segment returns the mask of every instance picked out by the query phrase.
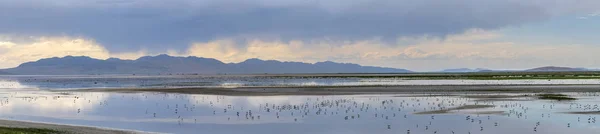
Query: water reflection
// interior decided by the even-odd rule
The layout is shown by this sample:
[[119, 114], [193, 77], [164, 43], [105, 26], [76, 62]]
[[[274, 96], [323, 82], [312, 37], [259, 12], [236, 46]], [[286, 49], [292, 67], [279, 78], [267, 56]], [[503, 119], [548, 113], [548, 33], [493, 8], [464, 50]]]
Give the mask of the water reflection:
[[[182, 133], [332, 133], [346, 134], [351, 133], [433, 133], [460, 134], [477, 133], [494, 134], [513, 133], [517, 134], [532, 133], [558, 134], [567, 133], [592, 133], [597, 132], [596, 115], [565, 114], [570, 111], [599, 111], [597, 103], [600, 99], [596, 93], [570, 93], [580, 99], [575, 101], [555, 101], [519, 98], [526, 101], [508, 101], [486, 100], [475, 97], [460, 97], [465, 95], [442, 96], [420, 95], [363, 95], [341, 96], [227, 96], [148, 93], [61, 93], [38, 91], [22, 91], [18, 92], [1, 92], [0, 97], [0, 117], [7, 119], [36, 121], [58, 123], [96, 126], [157, 132]], [[414, 114], [421, 112], [448, 109], [473, 105], [493, 105], [478, 109], [461, 109], [435, 114]], [[493, 110], [495, 114], [486, 114]], [[521, 95], [519, 94], [501, 94], [505, 95]]]
[[20, 90], [25, 89], [32, 89], [37, 87], [33, 87], [21, 84], [21, 83], [15, 80], [12, 80], [0, 79], [0, 90], [18, 89]]

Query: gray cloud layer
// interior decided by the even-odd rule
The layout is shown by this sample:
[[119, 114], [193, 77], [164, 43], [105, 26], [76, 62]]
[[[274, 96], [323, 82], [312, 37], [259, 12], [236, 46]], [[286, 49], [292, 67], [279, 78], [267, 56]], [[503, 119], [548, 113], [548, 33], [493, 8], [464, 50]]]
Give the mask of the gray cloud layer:
[[551, 0], [388, 0], [221, 0], [60, 0], [1, 0], [0, 5], [0, 34], [47, 36], [65, 35], [72, 36], [82, 36], [92, 38], [114, 51], [130, 51], [142, 48], [162, 50], [169, 48], [178, 49], [186, 48], [191, 42], [212, 40], [222, 38], [268, 38], [288, 40], [293, 39], [309, 39], [332, 38], [344, 40], [355, 40], [379, 37], [386, 39], [393, 39], [399, 36], [416, 36], [424, 34], [438, 36], [462, 32], [470, 28], [493, 29], [547, 19], [559, 15], [591, 11], [600, 4], [598, 0], [575, 0], [571, 1]]

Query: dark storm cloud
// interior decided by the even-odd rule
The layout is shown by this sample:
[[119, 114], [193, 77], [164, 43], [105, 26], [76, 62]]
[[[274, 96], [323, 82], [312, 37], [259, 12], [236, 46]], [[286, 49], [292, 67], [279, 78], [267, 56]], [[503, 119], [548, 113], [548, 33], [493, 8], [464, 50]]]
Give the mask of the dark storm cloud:
[[184, 49], [190, 42], [211, 40], [221, 38], [270, 38], [287, 40], [292, 39], [309, 39], [332, 38], [347, 40], [357, 40], [376, 37], [387, 39], [393, 39], [399, 36], [418, 36], [423, 34], [438, 36], [462, 32], [470, 28], [492, 29], [547, 19], [557, 14], [575, 12], [572, 10], [583, 10], [599, 3], [595, 1], [559, 2], [548, 0], [523, 1], [519, 0], [287, 0], [137, 0], [51, 0], [1, 0], [0, 5], [0, 34], [6, 34], [44, 36], [81, 36], [94, 39], [113, 51], [127, 51], [145, 48], [150, 50], [171, 48]]

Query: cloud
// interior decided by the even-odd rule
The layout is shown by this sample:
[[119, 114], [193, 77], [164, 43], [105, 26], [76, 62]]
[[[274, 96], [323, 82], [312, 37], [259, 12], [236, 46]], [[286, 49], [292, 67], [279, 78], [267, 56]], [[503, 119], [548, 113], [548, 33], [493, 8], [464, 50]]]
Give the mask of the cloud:
[[18, 44], [14, 42], [0, 42], [0, 62], [2, 62], [2, 67], [13, 67], [21, 63], [28, 61], [32, 61], [37, 60], [43, 58], [56, 57], [56, 56], [60, 57], [69, 55], [78, 56], [87, 56], [104, 59], [108, 58], [108, 53], [106, 49], [94, 42], [89, 40], [81, 39], [74, 39], [66, 37], [61, 37], [51, 38], [43, 37], [34, 40], [33, 42]]
[[459, 34], [454, 34], [442, 37], [424, 35], [416, 37], [410, 36], [399, 37], [396, 42], [383, 41], [379, 38], [374, 38], [362, 40], [329, 40], [325, 39], [303, 40], [274, 40], [252, 39], [243, 40], [229, 39], [221, 39], [209, 41], [192, 43], [182, 51], [167, 49], [160, 52], [148, 52], [144, 49], [122, 52], [113, 52], [105, 49], [103, 44], [98, 43], [93, 40], [79, 37], [23, 37], [24, 39], [12, 37], [0, 37], [0, 61], [3, 68], [16, 66], [24, 62], [37, 60], [42, 58], [59, 57], [70, 55], [79, 56], [83, 55], [101, 59], [112, 57], [127, 59], [136, 59], [142, 56], [165, 53], [176, 56], [193, 56], [213, 58], [226, 62], [241, 62], [250, 58], [258, 58], [268, 60], [311, 62], [328, 61], [355, 63], [365, 65], [404, 68], [416, 71], [434, 71], [449, 68], [474, 67], [506, 69], [522, 69], [549, 65], [579, 67], [595, 67], [600, 66], [600, 60], [592, 58], [600, 56], [595, 52], [600, 51], [600, 46], [572, 44], [538, 44], [530, 42], [523, 42], [506, 40], [501, 32], [478, 29], [471, 29]]
[[433, 36], [442, 36], [460, 33], [473, 28], [488, 30], [546, 20], [554, 17], [572, 13], [589, 12], [600, 4], [598, 0], [562, 1], [534, 0], [527, 1], [517, 0], [406, 0], [246, 0], [173, 0], [168, 1], [158, 0], [96, 0], [92, 1], [70, 0], [2, 0], [0, 4], [0, 33], [30, 36], [53, 36], [62, 35], [92, 38], [114, 52], [136, 51], [140, 49], [146, 49], [150, 52], [172, 49], [182, 51], [192, 42], [204, 42], [224, 38], [263, 39], [278, 39], [286, 42], [292, 40], [309, 40], [329, 38], [337, 40], [367, 40], [372, 38], [393, 39], [399, 36], [420, 36], [425, 34]]
[[[240, 62], [250, 58], [273, 59], [289, 60], [298, 59], [302, 59], [298, 56], [303, 56], [313, 53], [302, 49], [309, 49], [304, 47], [302, 41], [279, 42], [281, 41], [267, 42], [260, 40], [250, 40], [241, 44], [238, 44], [231, 40], [225, 39], [202, 43], [195, 43], [190, 47], [185, 55], [189, 55], [203, 57], [214, 58], [219, 59], [225, 62]], [[237, 47], [239, 46], [246, 46], [244, 47]]]
[[151, 55], [145, 50], [140, 50], [136, 52], [128, 52], [116, 53], [112, 53], [111, 52], [110, 57], [122, 59], [133, 60], [137, 59], [141, 57]]
[[[355, 62], [359, 62], [365, 60], [380, 60], [393, 57], [404, 60], [409, 60], [463, 58], [481, 57], [482, 58], [511, 58], [511, 54], [505, 51], [497, 52], [493, 52], [506, 45], [513, 45], [508, 43], [482, 44], [463, 44], [494, 39], [501, 37], [498, 33], [484, 31], [480, 29], [472, 29], [462, 34], [450, 35], [444, 38], [427, 36], [417, 37], [403, 37], [395, 44], [387, 44], [387, 42], [375, 39], [356, 41], [342, 41], [320, 40], [304, 41], [300, 40], [282, 41], [265, 41], [257, 39], [243, 42], [238, 42], [228, 39], [192, 44], [185, 55], [214, 58], [227, 62], [240, 62], [246, 59], [255, 58], [291, 61], [295, 61], [314, 62], [326, 60]], [[477, 52], [479, 50], [486, 50], [483, 52]], [[477, 50], [470, 50], [475, 47]]]
[[596, 13], [591, 13], [584, 16], [580, 16], [576, 18], [580, 19], [587, 19], [600, 16], [600, 12], [594, 12]]
[[101, 45], [93, 40], [79, 37], [15, 37], [5, 36], [0, 39], [0, 63], [1, 61], [0, 68], [6, 68], [15, 67], [24, 62], [34, 61], [45, 58], [70, 56], [87, 56], [99, 59], [106, 59], [110, 57], [115, 57], [125, 59], [135, 59], [147, 55], [145, 51], [134, 52], [112, 53], [110, 52]]
[[273, 41], [249, 40], [236, 45], [236, 41], [228, 40], [219, 40], [193, 44], [184, 55], [189, 55], [214, 58], [227, 62], [240, 62], [249, 58], [258, 58], [272, 60], [314, 62], [329, 60], [339, 62], [347, 62], [360, 64], [401, 68], [406, 68], [417, 71], [434, 71], [446, 68], [469, 67], [480, 67], [506, 69], [522, 69], [550, 65], [564, 66], [587, 67], [599, 66], [600, 61], [588, 57], [600, 56], [594, 51], [600, 51], [600, 47], [596, 46], [569, 44], [535, 44], [502, 40], [503, 35], [499, 32], [474, 29], [460, 34], [450, 35], [444, 38], [428, 36], [414, 37], [401, 37], [395, 45], [376, 39], [357, 41], [334, 41], [322, 40], [302, 41], [298, 40], [286, 41]]

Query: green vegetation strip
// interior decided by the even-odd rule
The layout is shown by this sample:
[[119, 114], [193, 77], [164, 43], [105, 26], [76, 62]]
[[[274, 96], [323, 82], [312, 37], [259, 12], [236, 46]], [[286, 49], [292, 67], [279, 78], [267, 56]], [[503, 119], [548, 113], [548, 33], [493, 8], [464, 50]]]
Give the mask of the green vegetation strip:
[[31, 128], [20, 128], [4, 127], [0, 127], [0, 134], [61, 134], [64, 132], [49, 129]]
[[538, 94], [538, 99], [551, 100], [563, 101], [570, 100], [576, 100], [576, 98], [569, 97], [568, 95], [560, 94]]
[[433, 80], [456, 79], [485, 80], [501, 80], [524, 79], [600, 79], [600, 72], [596, 71], [576, 71], [572, 72], [480, 72], [458, 73], [401, 73], [379, 74], [323, 74], [301, 75], [287, 74], [273, 75], [265, 75], [261, 77], [289, 78], [398, 78], [402, 79], [425, 80]]

